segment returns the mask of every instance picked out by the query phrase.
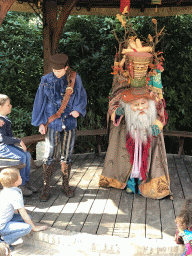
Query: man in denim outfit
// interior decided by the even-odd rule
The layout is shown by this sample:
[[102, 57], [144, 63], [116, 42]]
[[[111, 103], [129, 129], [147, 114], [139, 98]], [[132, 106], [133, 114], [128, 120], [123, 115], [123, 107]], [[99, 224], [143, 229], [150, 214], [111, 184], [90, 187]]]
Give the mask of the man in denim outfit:
[[68, 56], [64, 54], [56, 54], [50, 57], [50, 61], [52, 68], [52, 72], [43, 76], [40, 83], [35, 99], [33, 108], [32, 119], [32, 125], [39, 126], [39, 132], [42, 134], [46, 134], [45, 145], [45, 153], [43, 162], [44, 172], [44, 186], [43, 191], [40, 197], [40, 201], [47, 201], [50, 197], [50, 178], [53, 171], [54, 154], [57, 148], [58, 142], [61, 142], [61, 169], [63, 176], [62, 190], [67, 197], [74, 197], [74, 192], [69, 185], [69, 179], [71, 167], [71, 158], [73, 151], [76, 137], [77, 117], [81, 116], [85, 116], [86, 112], [87, 96], [80, 77], [76, 72], [74, 87], [72, 95], [71, 95], [66, 107], [62, 112], [61, 116], [54, 120], [46, 126], [48, 119], [56, 113], [60, 108], [64, 97], [70, 82], [69, 78], [73, 72], [68, 65]]

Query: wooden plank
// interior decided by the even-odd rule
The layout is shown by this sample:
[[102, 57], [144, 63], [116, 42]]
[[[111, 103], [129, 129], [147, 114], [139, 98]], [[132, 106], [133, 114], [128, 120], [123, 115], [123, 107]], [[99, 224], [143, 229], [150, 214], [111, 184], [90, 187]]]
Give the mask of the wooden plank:
[[82, 232], [88, 233], [91, 234], [97, 234], [97, 232], [103, 212], [105, 208], [108, 197], [110, 192], [110, 188], [108, 189], [103, 188], [101, 189], [100, 187], [97, 194], [88, 216], [81, 231]]
[[173, 202], [169, 198], [165, 198], [160, 200], [161, 217], [162, 233], [162, 238], [164, 239], [169, 238], [173, 239], [175, 234], [176, 229], [175, 220], [175, 216], [173, 206]]
[[[144, 10], [140, 8], [131, 8], [130, 11], [129, 15], [130, 17], [141, 16], [151, 16], [149, 17], [158, 16], [171, 16], [187, 14], [192, 14], [192, 7], [190, 6], [182, 6], [178, 5], [180, 6], [164, 7], [158, 6], [158, 8], [157, 9], [151, 8], [145, 8]], [[108, 7], [102, 8], [102, 6], [98, 7], [96, 7], [89, 9], [85, 7], [77, 8], [73, 8], [73, 9], [70, 15], [98, 15], [105, 16], [103, 15], [110, 16], [115, 16], [120, 12], [119, 7], [120, 6], [117, 7], [115, 6], [111, 8], [110, 6]], [[10, 11], [25, 12], [34, 12], [34, 11], [28, 4], [24, 2], [20, 4], [16, 1], [12, 6], [10, 10]], [[183, 2], [178, 2], [181, 3]]]
[[175, 161], [175, 159], [173, 155], [172, 154], [172, 159], [171, 161], [169, 157], [168, 159], [169, 173], [170, 179], [171, 189], [173, 196], [173, 204], [174, 208], [175, 216], [177, 216], [180, 210], [182, 203], [184, 199], [184, 196], [182, 187], [178, 173], [177, 168]]
[[171, 136], [184, 137], [188, 137], [192, 138], [192, 132], [182, 131], [176, 131], [170, 130], [166, 130], [164, 131], [163, 132], [164, 136]]
[[20, 169], [24, 168], [26, 165], [21, 162], [20, 160], [14, 159], [2, 159], [1, 157], [0, 162], [0, 171], [5, 168], [15, 168], [13, 167]]
[[116, 219], [115, 226], [113, 232], [113, 236], [128, 237], [129, 235], [131, 219], [132, 211], [133, 198], [134, 198], [133, 194], [128, 194], [124, 191], [122, 191], [121, 198], [118, 210], [117, 218]]
[[158, 239], [162, 238], [161, 231], [161, 218], [159, 200], [149, 199], [148, 197], [147, 202], [146, 219], [146, 237], [150, 239], [154, 238]]
[[[80, 232], [88, 215], [90, 210], [98, 191], [98, 176], [101, 174], [102, 168], [100, 165], [103, 159], [101, 158], [99, 162], [94, 161], [86, 174], [83, 178], [78, 186], [82, 191], [83, 195], [79, 199], [79, 203], [75, 212], [73, 216], [66, 229], [66, 230]], [[88, 180], [85, 179], [89, 178], [88, 179]], [[87, 184], [87, 186], [84, 185]]]
[[[46, 202], [40, 202], [39, 197], [39, 193], [37, 193], [33, 194], [30, 198], [25, 198], [25, 201], [26, 209], [30, 211], [30, 213], [32, 216], [34, 221], [36, 222], [40, 222], [40, 221], [48, 210], [50, 206], [51, 205], [52, 205], [55, 200], [59, 195], [61, 192], [61, 182], [59, 183], [60, 178], [61, 180], [61, 174], [60, 165], [59, 162], [57, 166], [56, 164], [56, 170], [54, 174], [52, 175], [50, 184], [51, 186], [51, 198]], [[43, 186], [43, 183], [41, 178], [41, 181], [39, 181], [38, 179], [38, 184], [41, 182], [41, 186]], [[74, 159], [77, 160], [78, 158]]]
[[184, 197], [185, 199], [190, 198], [192, 197], [192, 187], [191, 180], [184, 163], [183, 158], [180, 158], [175, 156], [175, 160], [177, 168], [177, 169], [181, 183], [183, 189]]
[[135, 194], [134, 193], [134, 197], [132, 215], [131, 221], [130, 232], [129, 237], [131, 238], [136, 237], [140, 237], [144, 238], [145, 236], [145, 227], [146, 209], [146, 198], [142, 197], [141, 195]]
[[110, 191], [109, 197], [108, 197], [105, 208], [103, 212], [102, 216], [97, 233], [97, 235], [112, 235], [114, 230], [115, 222], [118, 211], [119, 204], [121, 196], [122, 191], [121, 190], [112, 188]]
[[[69, 198], [66, 204], [64, 204], [61, 211], [60, 212], [59, 216], [53, 221], [52, 226], [56, 228], [65, 229], [70, 221], [79, 203], [79, 199], [78, 197], [80, 190], [77, 186], [78, 186], [81, 181], [81, 180], [89, 168], [94, 159], [95, 158], [88, 157], [88, 155], [84, 161], [83, 160], [83, 165], [78, 168], [70, 181], [70, 185], [76, 187], [76, 196], [73, 198]], [[44, 219], [45, 221], [45, 219], [49, 220], [49, 217], [45, 216]], [[61, 195], [58, 199], [60, 202], [62, 197], [62, 196]], [[58, 202], [58, 201], [55, 201], [54, 205], [59, 203]], [[50, 210], [48, 211], [51, 211], [51, 207]]]

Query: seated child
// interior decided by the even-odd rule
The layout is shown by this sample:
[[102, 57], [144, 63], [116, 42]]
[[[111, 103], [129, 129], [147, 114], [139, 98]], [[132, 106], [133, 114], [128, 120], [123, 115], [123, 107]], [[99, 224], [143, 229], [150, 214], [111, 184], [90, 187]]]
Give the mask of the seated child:
[[[7, 115], [11, 113], [12, 104], [11, 106], [10, 101], [10, 100], [8, 96], [3, 94], [0, 94], [0, 158], [15, 159], [19, 159], [22, 163], [26, 164], [26, 167], [20, 170], [20, 174], [22, 179], [22, 183], [20, 187], [22, 191], [24, 196], [28, 196], [32, 195], [33, 192], [37, 192], [37, 189], [30, 184], [29, 181], [30, 170], [31, 162], [31, 156], [22, 140], [14, 137], [11, 128], [11, 122], [7, 117]], [[15, 145], [16, 144], [20, 144], [20, 147]]]
[[182, 256], [188, 255], [192, 255], [192, 199], [187, 199], [189, 200], [186, 200], [179, 215], [177, 217], [175, 221], [177, 225], [176, 235], [175, 237], [176, 243], [181, 244], [185, 243], [185, 250]]
[[20, 238], [28, 234], [32, 231], [38, 231], [45, 230], [48, 226], [35, 226], [27, 212], [24, 206], [22, 191], [18, 187], [22, 182], [22, 180], [18, 169], [14, 168], [8, 168], [2, 170], [0, 174], [0, 181], [3, 185], [3, 189], [0, 194], [0, 240], [4, 242], [9, 245], [10, 245], [16, 241]]

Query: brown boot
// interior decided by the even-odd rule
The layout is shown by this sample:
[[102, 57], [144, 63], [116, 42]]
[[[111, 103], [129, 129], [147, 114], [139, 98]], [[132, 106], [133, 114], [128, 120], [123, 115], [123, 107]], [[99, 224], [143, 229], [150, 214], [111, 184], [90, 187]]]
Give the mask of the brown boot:
[[45, 202], [49, 200], [50, 196], [50, 180], [52, 172], [52, 165], [49, 166], [45, 164], [43, 164], [43, 171], [44, 185], [42, 193], [40, 197], [40, 201]]
[[62, 162], [61, 165], [61, 170], [63, 174], [62, 179], [63, 177], [62, 189], [65, 195], [70, 198], [70, 197], [74, 197], [75, 195], [74, 191], [70, 188], [69, 184], [69, 180], [71, 168], [71, 164], [69, 164], [69, 165], [64, 162]]

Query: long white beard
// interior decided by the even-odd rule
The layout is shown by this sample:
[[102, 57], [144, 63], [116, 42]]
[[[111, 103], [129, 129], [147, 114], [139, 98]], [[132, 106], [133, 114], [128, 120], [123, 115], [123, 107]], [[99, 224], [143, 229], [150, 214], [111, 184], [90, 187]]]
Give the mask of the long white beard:
[[147, 142], [147, 138], [148, 136], [150, 137], [152, 136], [152, 132], [151, 125], [153, 125], [155, 124], [156, 116], [157, 116], [156, 109], [154, 101], [150, 100], [149, 101], [149, 108], [144, 110], [143, 109], [144, 114], [140, 114], [140, 111], [133, 111], [131, 108], [131, 107], [130, 103], [125, 103], [121, 101], [120, 105], [124, 108], [125, 113], [126, 129], [127, 133], [129, 133], [132, 138], [135, 139], [139, 136], [139, 141], [142, 142], [146, 143]]

